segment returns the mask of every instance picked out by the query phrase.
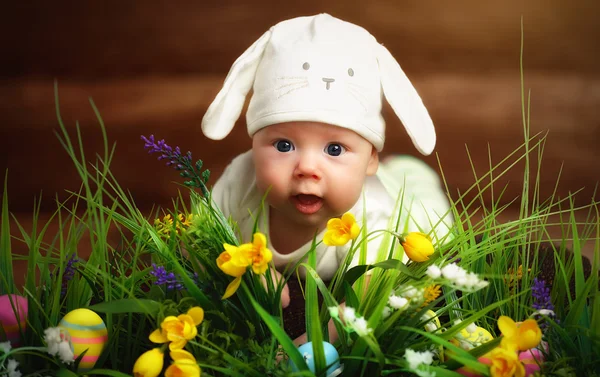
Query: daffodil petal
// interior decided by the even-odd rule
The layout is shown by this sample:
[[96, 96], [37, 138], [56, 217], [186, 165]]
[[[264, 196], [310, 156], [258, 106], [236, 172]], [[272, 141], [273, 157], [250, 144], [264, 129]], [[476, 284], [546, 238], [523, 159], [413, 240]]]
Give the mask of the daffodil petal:
[[193, 320], [196, 326], [200, 324], [203, 320], [204, 316], [204, 310], [200, 307], [196, 306], [189, 309], [187, 313]]
[[259, 232], [258, 232], [253, 235], [253, 244], [258, 247], [265, 248], [266, 248], [267, 242], [265, 235]]
[[504, 316], [500, 316], [497, 322], [500, 330], [503, 335], [508, 338], [511, 338], [515, 336], [517, 332], [517, 328], [516, 324], [510, 317]]
[[168, 342], [168, 339], [167, 338], [160, 329], [157, 329], [150, 334], [149, 339], [151, 342], [156, 343], [164, 343]]
[[228, 286], [222, 298], [222, 299], [226, 299], [230, 297], [236, 292], [239, 287], [241, 283], [241, 275], [240, 277], [236, 277]]
[[169, 343], [169, 347], [170, 351], [179, 350], [183, 348], [187, 344], [187, 340], [183, 338], [179, 338], [181, 339], [174, 340]]
[[196, 360], [195, 357], [189, 352], [185, 350], [181, 349], [177, 349], [170, 352], [170, 357], [174, 360], [189, 360], [194, 362], [195, 364]]

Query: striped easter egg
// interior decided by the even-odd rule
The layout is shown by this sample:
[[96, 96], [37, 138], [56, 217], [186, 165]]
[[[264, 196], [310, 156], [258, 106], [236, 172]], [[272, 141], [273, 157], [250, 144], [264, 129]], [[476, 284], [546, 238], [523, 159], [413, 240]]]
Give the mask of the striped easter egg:
[[28, 305], [27, 298], [13, 294], [9, 295], [7, 294], [0, 296], [0, 326], [2, 327], [2, 331], [0, 331], [0, 341], [10, 341], [12, 347], [17, 347], [21, 345], [21, 333], [25, 332], [27, 321]]
[[71, 342], [75, 359], [85, 352], [79, 364], [78, 371], [87, 371], [93, 368], [107, 343], [108, 339], [108, 334], [106, 326], [100, 316], [91, 310], [83, 308], [79, 308], [67, 313], [60, 322], [59, 326], [67, 331], [71, 338]]

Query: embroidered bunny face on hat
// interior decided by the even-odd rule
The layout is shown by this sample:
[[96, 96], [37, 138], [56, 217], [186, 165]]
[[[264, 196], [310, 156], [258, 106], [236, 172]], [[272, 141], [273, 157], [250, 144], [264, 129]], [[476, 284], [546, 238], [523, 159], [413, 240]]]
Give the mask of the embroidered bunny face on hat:
[[248, 132], [250, 137], [259, 130], [270, 125], [295, 121], [321, 122], [353, 130], [373, 144], [379, 152], [383, 147], [385, 138], [385, 123], [381, 113], [383, 94], [403, 124], [416, 147], [422, 154], [430, 154], [434, 148], [436, 139], [433, 123], [417, 92], [388, 50], [377, 42], [374, 37], [363, 28], [325, 14], [309, 17], [301, 17], [281, 22], [266, 32], [236, 60], [225, 80], [223, 87], [209, 108], [202, 121], [202, 128], [205, 135], [213, 139], [221, 139], [228, 135], [241, 113], [247, 95], [253, 88], [253, 93], [246, 116]]

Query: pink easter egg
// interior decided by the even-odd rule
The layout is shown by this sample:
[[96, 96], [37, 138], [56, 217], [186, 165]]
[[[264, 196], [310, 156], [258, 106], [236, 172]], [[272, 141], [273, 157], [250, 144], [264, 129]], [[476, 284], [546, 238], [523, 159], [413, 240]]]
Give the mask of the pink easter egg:
[[9, 295], [7, 294], [0, 296], [0, 326], [2, 326], [3, 332], [0, 332], [0, 340], [6, 341], [6, 340], [10, 341], [13, 347], [20, 346], [20, 340], [21, 332], [25, 332], [27, 321], [28, 305], [27, 298], [13, 294]]
[[540, 350], [536, 349], [530, 349], [532, 350], [523, 351], [519, 353], [519, 359], [523, 364], [525, 368], [526, 376], [532, 376], [536, 372], [540, 370], [540, 365], [544, 360], [543, 355]]

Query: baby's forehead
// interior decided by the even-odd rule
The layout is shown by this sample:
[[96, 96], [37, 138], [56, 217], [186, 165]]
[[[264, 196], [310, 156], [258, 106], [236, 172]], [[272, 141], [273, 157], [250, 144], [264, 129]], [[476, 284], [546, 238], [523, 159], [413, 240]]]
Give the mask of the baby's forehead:
[[264, 132], [265, 135], [272, 136], [303, 138], [344, 139], [354, 139], [364, 141], [370, 143], [360, 135], [353, 130], [343, 127], [326, 123], [307, 121], [295, 121], [275, 124], [267, 126], [257, 132]]

